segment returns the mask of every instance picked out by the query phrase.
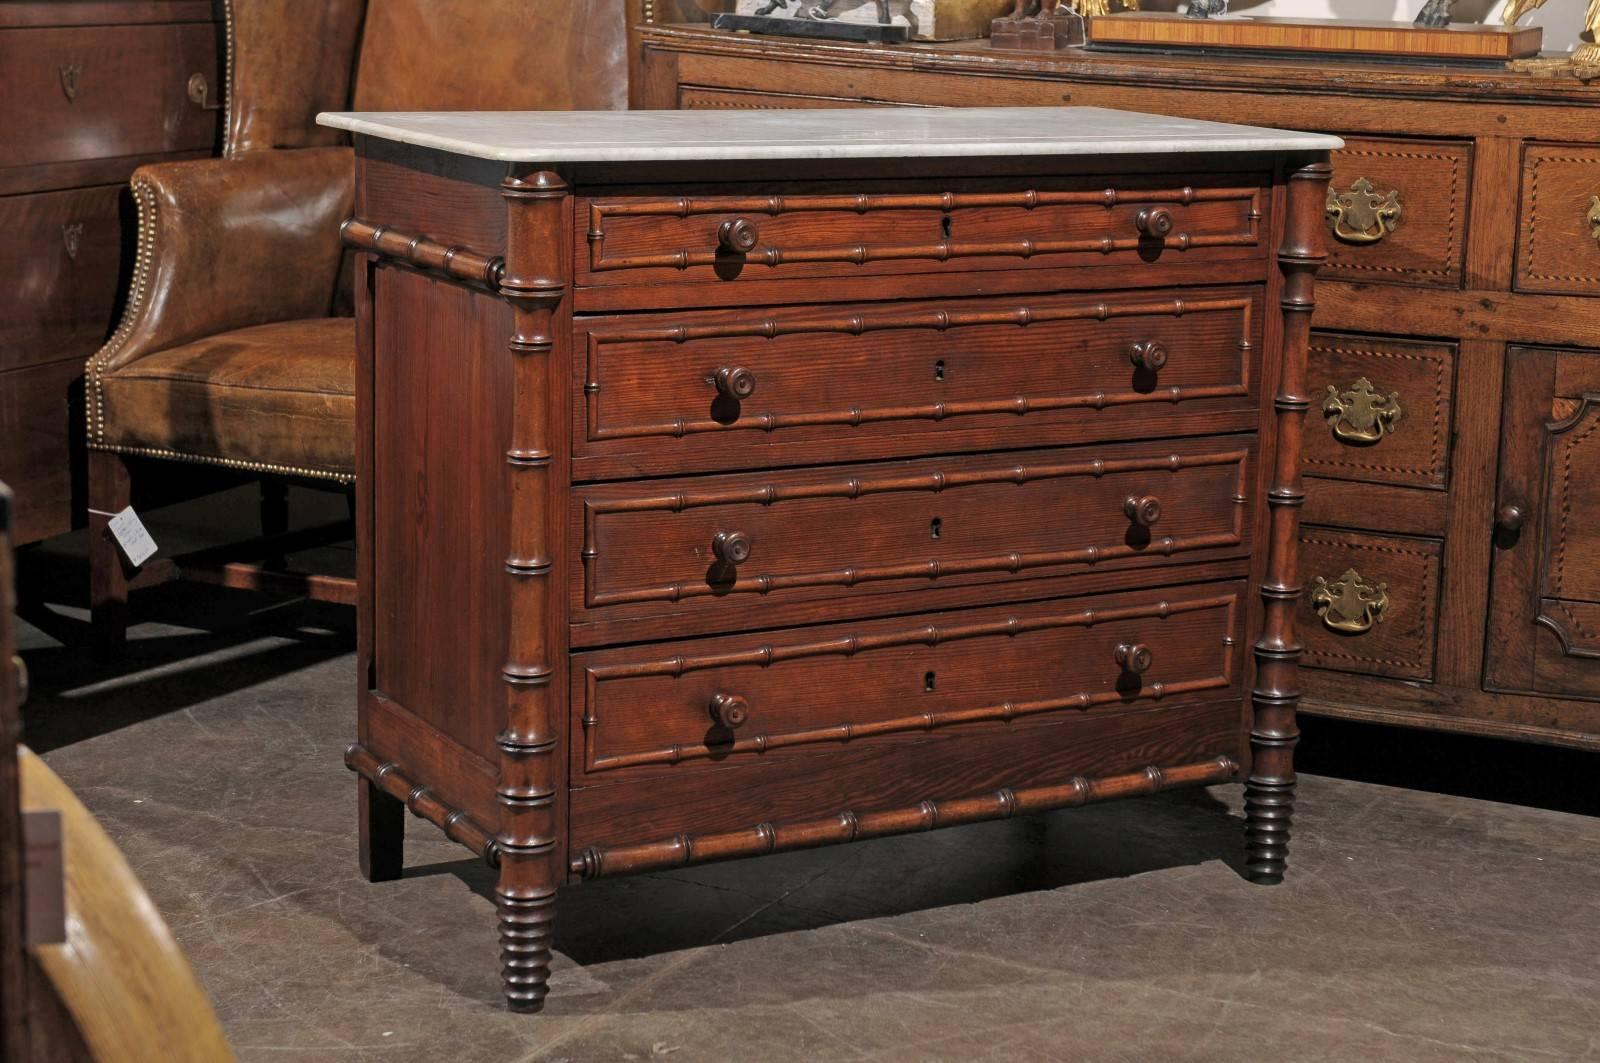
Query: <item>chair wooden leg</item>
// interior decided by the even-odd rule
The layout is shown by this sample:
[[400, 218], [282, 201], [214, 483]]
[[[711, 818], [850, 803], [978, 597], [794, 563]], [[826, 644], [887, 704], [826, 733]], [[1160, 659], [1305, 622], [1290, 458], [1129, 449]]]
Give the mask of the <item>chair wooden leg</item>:
[[[282, 481], [268, 479], [260, 481], [260, 524], [263, 537], [269, 539], [286, 535], [289, 529], [288, 485]], [[264, 559], [265, 567], [281, 570], [286, 567], [286, 557], [281, 554], [274, 554]]]
[[103, 451], [91, 451], [88, 456], [89, 557], [91, 629], [95, 654], [102, 659], [120, 657], [126, 649], [126, 630], [129, 622], [128, 605], [128, 575], [122, 555], [108, 528], [110, 518], [131, 504], [131, 488], [128, 466], [120, 454]]
[[384, 792], [364, 777], [358, 776], [358, 859], [361, 872], [369, 882], [393, 881], [402, 877], [403, 855], [406, 806], [402, 801]]

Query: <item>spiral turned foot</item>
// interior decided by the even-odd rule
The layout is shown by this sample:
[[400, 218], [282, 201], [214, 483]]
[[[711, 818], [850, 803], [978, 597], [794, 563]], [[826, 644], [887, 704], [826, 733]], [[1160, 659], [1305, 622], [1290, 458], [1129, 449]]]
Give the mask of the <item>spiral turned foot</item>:
[[1246, 842], [1246, 874], [1251, 881], [1262, 884], [1277, 884], [1282, 881], [1287, 863], [1295, 794], [1295, 782], [1269, 778], [1252, 778], [1247, 782], [1245, 790]]
[[555, 891], [523, 897], [515, 897], [496, 891], [496, 899], [499, 917], [503, 987], [510, 1011], [531, 1013], [541, 1011], [547, 994], [556, 896]]

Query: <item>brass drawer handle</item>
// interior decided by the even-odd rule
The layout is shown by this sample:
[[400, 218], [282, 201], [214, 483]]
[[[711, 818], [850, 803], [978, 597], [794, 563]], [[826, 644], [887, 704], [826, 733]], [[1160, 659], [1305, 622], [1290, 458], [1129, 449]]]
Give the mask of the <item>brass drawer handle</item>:
[[197, 72], [190, 76], [187, 83], [187, 94], [189, 99], [203, 110], [209, 111], [220, 110], [222, 106], [221, 100], [210, 102], [209, 82], [205, 75]]
[[740, 400], [747, 399], [755, 392], [757, 383], [755, 374], [747, 368], [736, 366], [726, 366], [718, 369], [714, 377], [717, 390], [723, 395]]
[[1130, 495], [1124, 500], [1123, 511], [1130, 521], [1142, 527], [1150, 527], [1158, 521], [1162, 514], [1162, 505], [1158, 497], [1153, 495]]
[[1362, 177], [1352, 183], [1349, 191], [1341, 193], [1332, 188], [1327, 192], [1326, 210], [1333, 234], [1347, 243], [1366, 244], [1380, 241], [1397, 227], [1402, 217], [1402, 210], [1398, 190], [1391, 190], [1384, 194], [1378, 193], [1369, 179]]
[[709, 701], [709, 711], [712, 719], [718, 724], [730, 730], [738, 728], [748, 719], [749, 706], [747, 700], [742, 696], [717, 693]]
[[1135, 224], [1140, 233], [1155, 238], [1164, 238], [1172, 232], [1175, 223], [1170, 211], [1164, 208], [1146, 208], [1139, 211], [1135, 218]]
[[1600, 195], [1596, 195], [1591, 198], [1586, 216], [1587, 221], [1591, 229], [1590, 235], [1596, 242], [1600, 244]]
[[1158, 371], [1165, 366], [1168, 356], [1167, 348], [1158, 340], [1151, 340], [1133, 343], [1130, 349], [1130, 360], [1134, 366], [1153, 372]]
[[1367, 584], [1354, 568], [1349, 568], [1336, 581], [1319, 576], [1314, 579], [1311, 597], [1313, 609], [1320, 616], [1325, 627], [1340, 634], [1355, 635], [1365, 633], [1382, 620], [1390, 602], [1385, 583]]
[[737, 566], [749, 559], [752, 545], [749, 536], [742, 532], [717, 532], [712, 541], [713, 551], [718, 560], [728, 565]]
[[725, 250], [739, 254], [746, 254], [755, 248], [759, 240], [759, 229], [755, 223], [745, 218], [738, 218], [723, 222], [719, 228], [718, 237], [720, 246]]
[[1392, 392], [1385, 396], [1378, 393], [1368, 379], [1361, 377], [1350, 387], [1343, 389], [1328, 384], [1326, 397], [1321, 408], [1334, 436], [1342, 442], [1358, 446], [1368, 446], [1378, 443], [1386, 433], [1392, 433], [1403, 414], [1397, 393]]
[[1153, 654], [1148, 644], [1123, 642], [1117, 646], [1114, 653], [1115, 662], [1130, 674], [1141, 675], [1149, 670], [1153, 663]]

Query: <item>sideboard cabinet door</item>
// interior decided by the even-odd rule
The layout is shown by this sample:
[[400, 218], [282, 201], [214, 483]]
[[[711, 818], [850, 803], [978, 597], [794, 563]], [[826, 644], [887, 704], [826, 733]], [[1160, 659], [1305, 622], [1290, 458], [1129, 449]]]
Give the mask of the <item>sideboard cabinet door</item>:
[[1487, 684], [1494, 689], [1600, 699], [1600, 474], [1600, 351], [1576, 351], [1512, 346], [1508, 359], [1498, 498], [1494, 515], [1495, 558], [1487, 653]]

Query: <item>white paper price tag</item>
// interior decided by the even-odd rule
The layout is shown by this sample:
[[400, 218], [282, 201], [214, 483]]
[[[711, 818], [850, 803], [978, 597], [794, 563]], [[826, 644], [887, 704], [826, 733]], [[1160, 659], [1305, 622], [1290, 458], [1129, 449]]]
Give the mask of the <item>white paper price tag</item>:
[[157, 545], [131, 506], [109, 518], [108, 528], [130, 564], [135, 567], [140, 566], [157, 552]]

